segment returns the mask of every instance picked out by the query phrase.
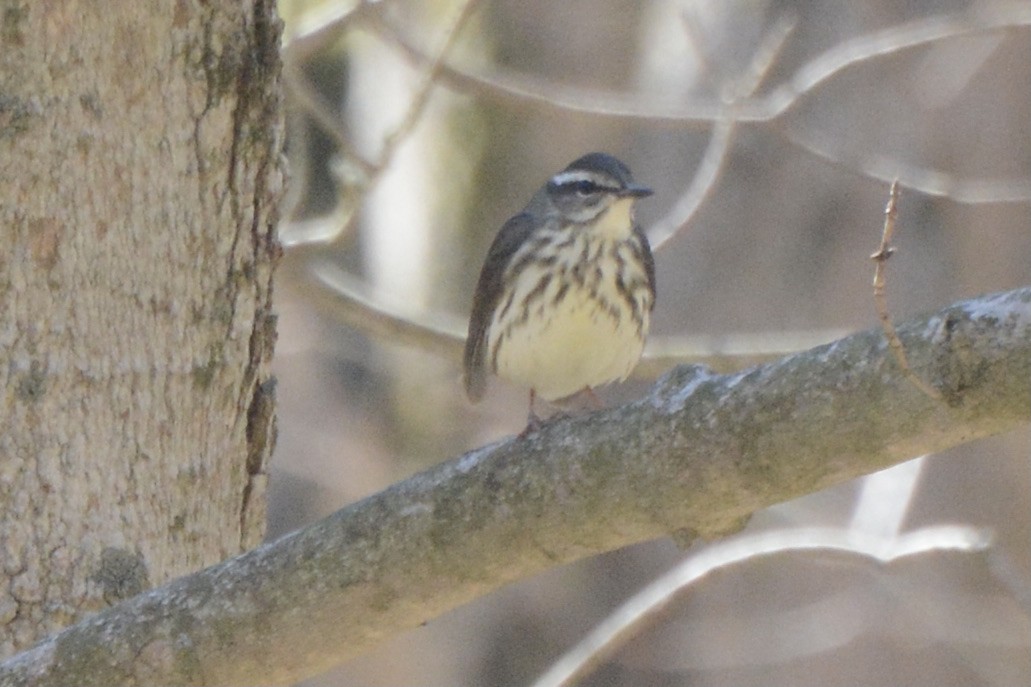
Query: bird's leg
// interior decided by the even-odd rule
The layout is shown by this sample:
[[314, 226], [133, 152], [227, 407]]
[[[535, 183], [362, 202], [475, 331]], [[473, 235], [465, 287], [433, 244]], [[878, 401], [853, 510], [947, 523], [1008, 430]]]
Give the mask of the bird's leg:
[[519, 435], [519, 438], [523, 438], [539, 429], [543, 426], [543, 422], [540, 417], [536, 414], [534, 406], [535, 406], [536, 394], [535, 389], [531, 389], [529, 393], [529, 407], [527, 425]]
[[586, 386], [582, 392], [588, 401], [593, 410], [600, 410], [604, 408], [604, 405], [590, 386]]

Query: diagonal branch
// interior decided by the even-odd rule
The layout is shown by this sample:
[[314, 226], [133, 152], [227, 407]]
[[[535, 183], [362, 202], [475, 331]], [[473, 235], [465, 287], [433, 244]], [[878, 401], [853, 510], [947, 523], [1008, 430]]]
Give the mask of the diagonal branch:
[[760, 85], [774, 63], [794, 27], [794, 23], [787, 20], [775, 22], [774, 28], [767, 34], [754, 55], [747, 71], [733, 83], [725, 85], [726, 112], [714, 125], [707, 148], [689, 186], [680, 198], [658, 222], [646, 230], [653, 252], [658, 250], [695, 216], [702, 203], [712, 190], [723, 169], [731, 144], [737, 122], [734, 115], [737, 101], [751, 96]]
[[622, 407], [550, 424], [525, 439], [502, 440], [430, 469], [282, 539], [129, 600], [89, 618], [0, 665], [0, 685], [281, 684], [317, 674], [389, 637], [509, 583], [564, 563], [679, 530], [717, 537], [754, 511], [906, 460], [1021, 426], [1031, 418], [1031, 287], [963, 302], [897, 328], [913, 367], [942, 392], [943, 400], [934, 402], [901, 377], [879, 327], [733, 376], [714, 374], [703, 368], [679, 367], [658, 382], [647, 397]]
[[896, 180], [903, 186], [929, 196], [947, 198], [956, 203], [975, 205], [980, 204], [1031, 203], [1031, 177], [989, 177], [981, 176], [969, 177], [908, 163], [899, 158], [877, 153], [851, 151], [846, 149], [839, 134], [832, 135], [820, 132], [811, 124], [805, 128], [786, 126], [775, 127], [774, 131], [792, 145], [815, 157], [849, 173], [886, 183]]

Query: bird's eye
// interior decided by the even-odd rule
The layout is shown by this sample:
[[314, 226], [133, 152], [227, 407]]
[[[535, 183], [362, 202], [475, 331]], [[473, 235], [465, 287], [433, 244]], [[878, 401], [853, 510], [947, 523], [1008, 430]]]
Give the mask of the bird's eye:
[[599, 192], [600, 188], [595, 182], [588, 180], [581, 180], [574, 183], [573, 187], [576, 193], [581, 196], [588, 196]]

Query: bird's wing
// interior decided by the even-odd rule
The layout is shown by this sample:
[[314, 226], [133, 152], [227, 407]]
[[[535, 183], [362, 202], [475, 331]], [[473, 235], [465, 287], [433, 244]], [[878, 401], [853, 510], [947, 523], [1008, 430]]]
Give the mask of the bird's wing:
[[489, 250], [476, 287], [464, 356], [464, 382], [467, 395], [474, 403], [483, 396], [489, 371], [486, 367], [487, 330], [496, 307], [502, 295], [504, 273], [511, 259], [534, 229], [534, 221], [529, 214], [521, 213], [508, 220], [498, 233]]
[[656, 279], [654, 261], [647, 236], [640, 226], [635, 224], [634, 231], [640, 241], [641, 247], [641, 255], [645, 268], [650, 287], [653, 295], [651, 306], [654, 310], [656, 289]]

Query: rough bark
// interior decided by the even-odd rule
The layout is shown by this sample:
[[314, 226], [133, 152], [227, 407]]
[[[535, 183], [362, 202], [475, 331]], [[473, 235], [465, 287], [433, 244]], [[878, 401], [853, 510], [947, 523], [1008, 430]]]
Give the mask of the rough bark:
[[943, 394], [933, 400], [904, 378], [879, 328], [733, 375], [717, 375], [701, 368], [679, 367], [659, 381], [648, 396], [624, 407], [551, 423], [537, 433], [483, 447], [411, 478], [287, 537], [128, 601], [75, 626], [0, 666], [0, 686], [147, 683], [204, 685], [285, 683], [318, 673], [393, 634], [415, 626], [512, 581], [573, 560], [670, 533], [715, 536], [734, 529], [753, 511], [926, 454], [1018, 427], [1031, 418], [1031, 288], [960, 303], [898, 329], [913, 369]]
[[0, 653], [4, 655], [107, 605], [255, 546], [263, 534], [265, 465], [274, 431], [268, 368], [276, 328], [271, 312], [271, 274], [278, 250], [273, 230], [280, 185], [279, 27], [272, 2], [122, 2], [7, 2], [0, 11], [0, 416]]

